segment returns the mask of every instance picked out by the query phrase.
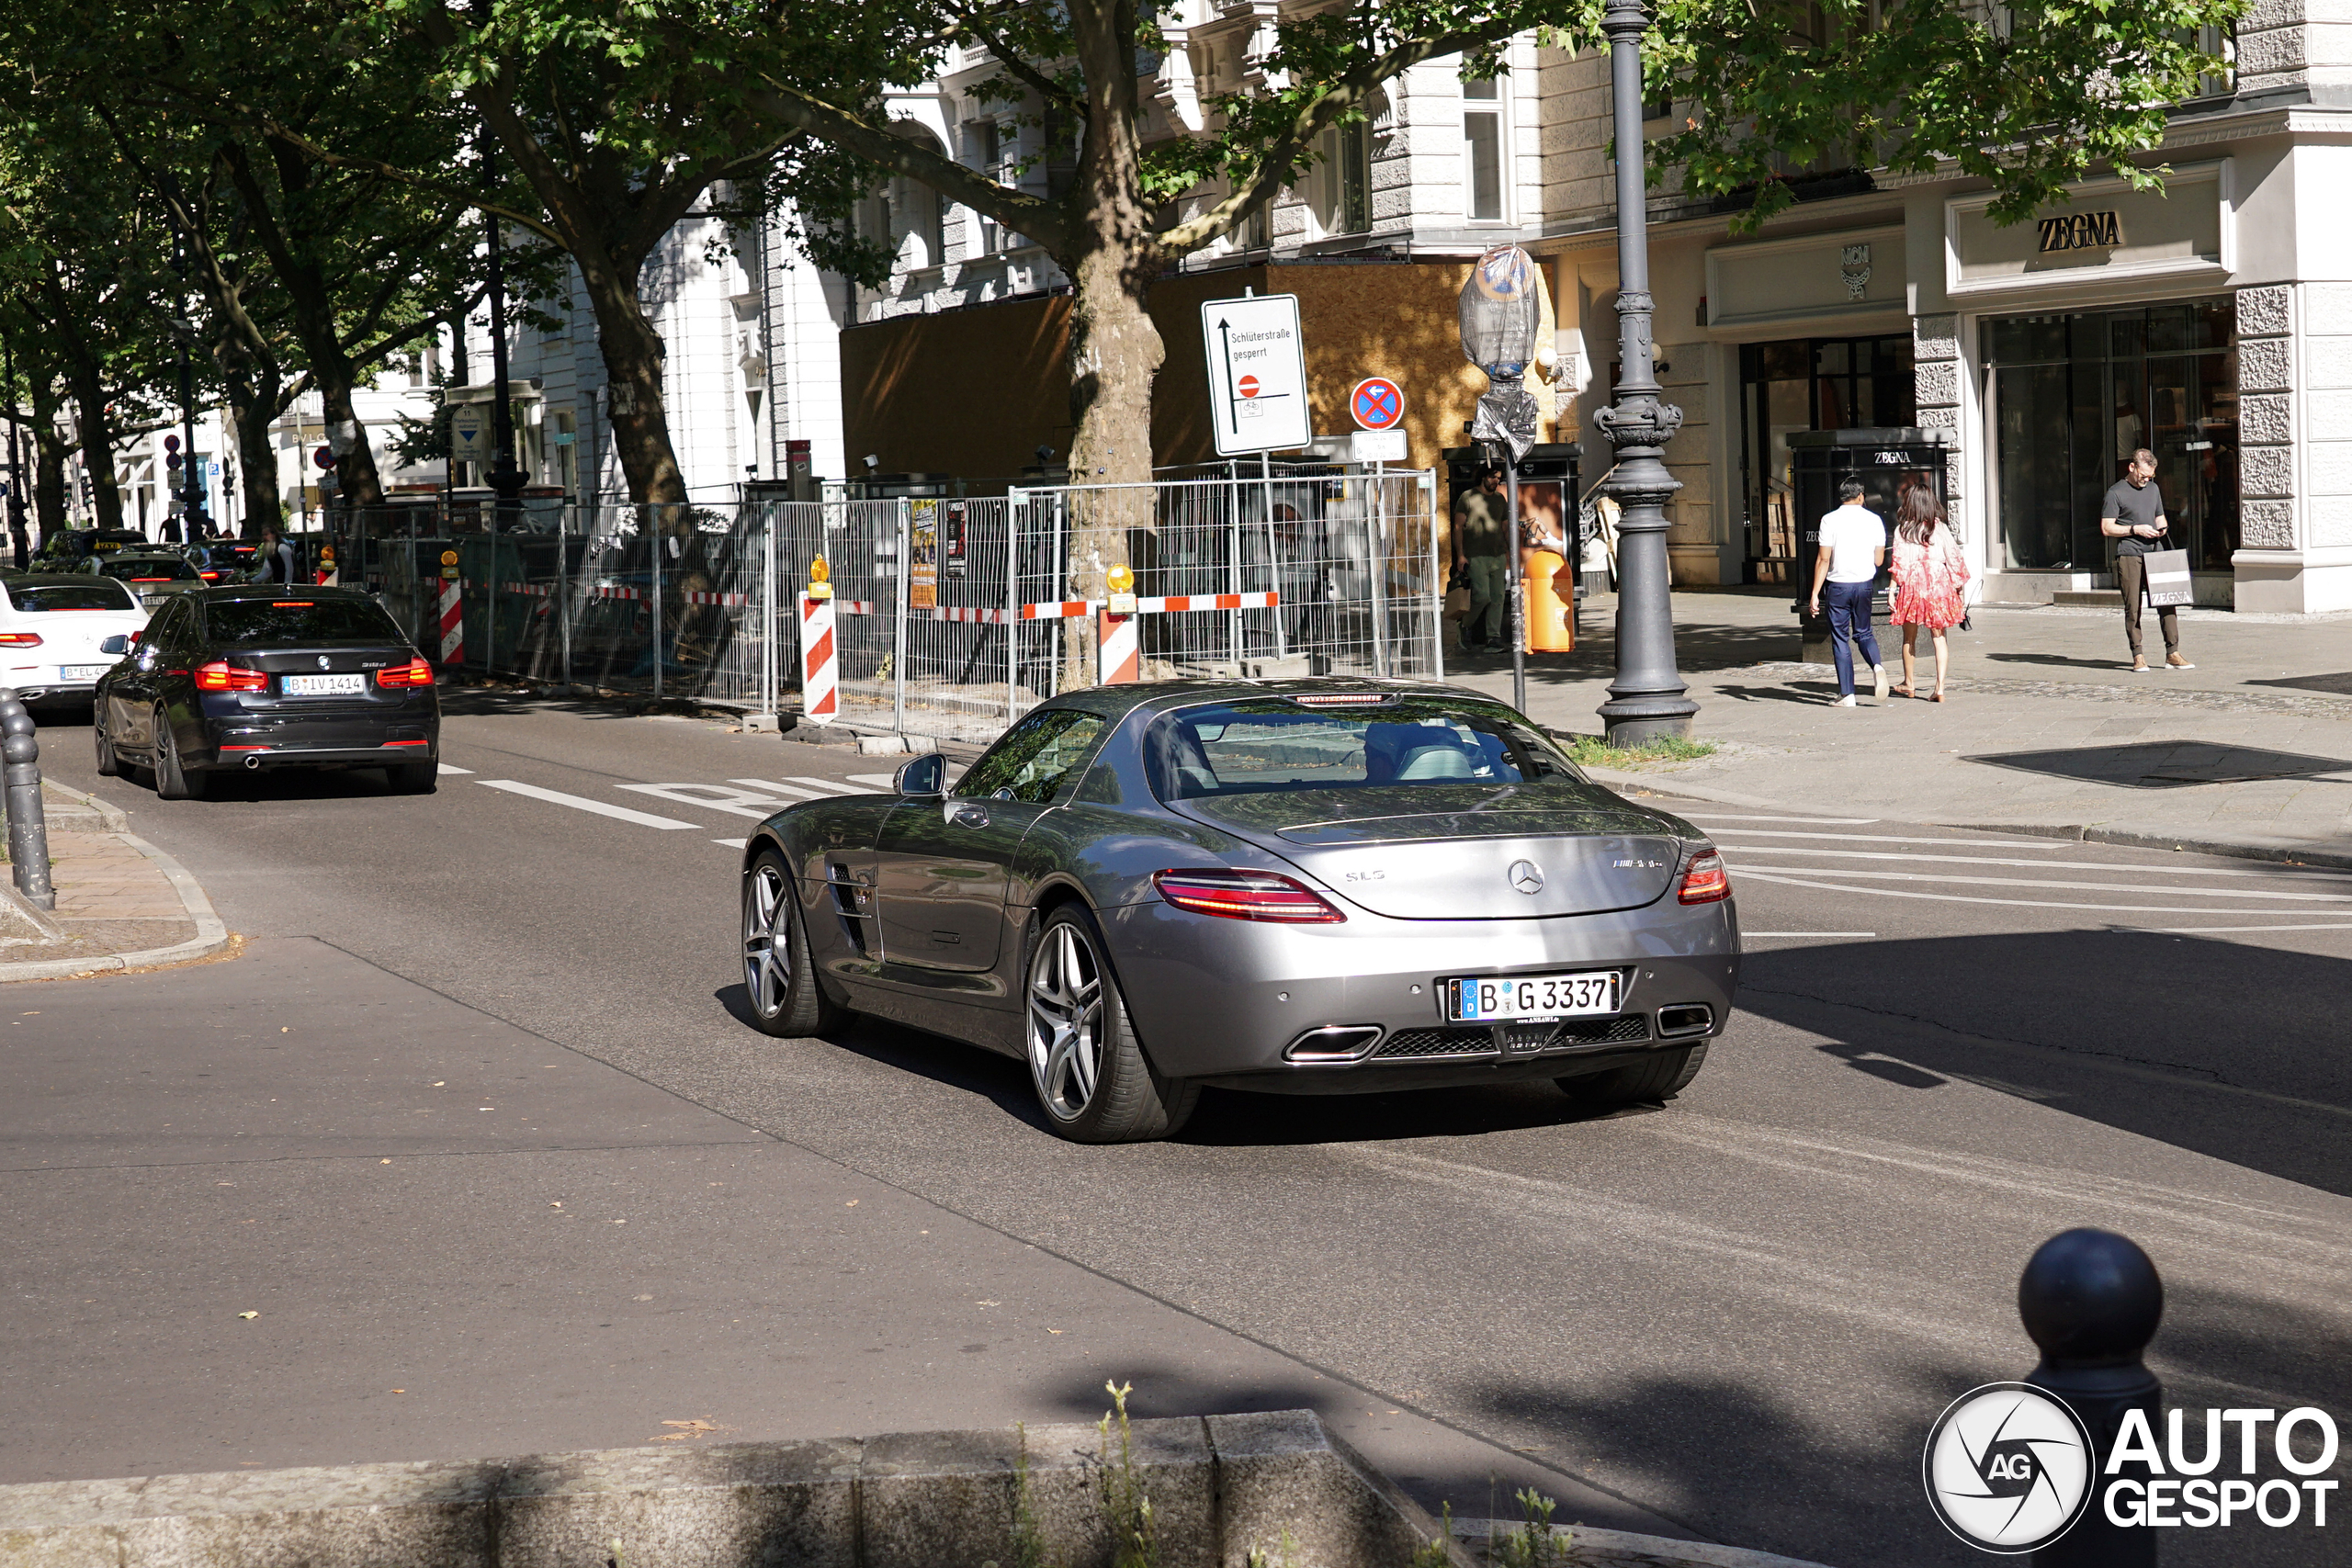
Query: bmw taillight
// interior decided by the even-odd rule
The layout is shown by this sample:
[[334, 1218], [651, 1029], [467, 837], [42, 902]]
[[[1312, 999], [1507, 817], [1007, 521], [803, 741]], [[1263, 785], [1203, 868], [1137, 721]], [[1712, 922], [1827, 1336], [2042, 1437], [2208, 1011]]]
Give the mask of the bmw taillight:
[[435, 682], [432, 667], [422, 657], [416, 657], [405, 665], [386, 667], [376, 671], [376, 681], [379, 686], [390, 688], [430, 686]]
[[1684, 871], [1679, 892], [1679, 902], [1688, 905], [1720, 901], [1730, 897], [1731, 889], [1727, 871], [1718, 852], [1708, 849], [1693, 856]]
[[12, 648], [32, 648], [40, 646], [43, 640], [39, 634], [28, 633], [0, 633], [0, 647]]
[[1170, 869], [1155, 873], [1154, 883], [1164, 901], [1190, 912], [1240, 919], [1281, 923], [1337, 923], [1346, 919], [1341, 912], [1312, 890], [1289, 877], [1266, 872]]
[[269, 676], [264, 671], [231, 665], [221, 660], [215, 660], [198, 667], [193, 674], [198, 690], [211, 692], [261, 692], [268, 689]]

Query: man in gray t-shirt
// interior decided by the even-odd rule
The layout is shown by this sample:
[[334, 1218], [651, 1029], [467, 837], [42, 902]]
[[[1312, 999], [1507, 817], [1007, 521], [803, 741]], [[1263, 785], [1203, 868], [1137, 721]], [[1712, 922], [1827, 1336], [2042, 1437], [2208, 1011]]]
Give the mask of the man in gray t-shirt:
[[[2141, 623], [2142, 599], [2145, 585], [2144, 556], [2169, 548], [2168, 527], [2160, 491], [2154, 480], [2156, 459], [2150, 450], [2141, 447], [2133, 452], [2123, 479], [2109, 488], [2102, 502], [2100, 523], [2101, 535], [2117, 540], [2117, 565], [2133, 671], [2144, 672], [2150, 668], [2143, 653]], [[2179, 650], [2177, 612], [2173, 606], [2158, 606], [2160, 626], [2166, 649], [2166, 666], [2178, 669], [2194, 668]]]

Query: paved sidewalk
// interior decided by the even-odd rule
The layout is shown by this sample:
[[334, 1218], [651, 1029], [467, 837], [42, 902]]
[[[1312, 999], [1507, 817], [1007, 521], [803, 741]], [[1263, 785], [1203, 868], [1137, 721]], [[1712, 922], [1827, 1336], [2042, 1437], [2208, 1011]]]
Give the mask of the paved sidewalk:
[[0, 981], [62, 977], [183, 962], [220, 953], [234, 942], [193, 878], [170, 857], [126, 830], [122, 813], [78, 792], [51, 783], [45, 787], [54, 911], [38, 911], [12, 895], [0, 898]]
[[[1724, 749], [1703, 761], [1641, 772], [1662, 786], [1709, 796], [1958, 824], [1988, 824], [2352, 865], [2352, 615], [2303, 618], [2184, 613], [2182, 647], [2198, 669], [2132, 674], [2117, 610], [1980, 607], [1972, 634], [1954, 631], [1948, 703], [1871, 697], [1865, 684], [1858, 709], [1838, 709], [1832, 667], [1803, 664], [1784, 589], [1770, 592], [1678, 592], [1678, 659], [1699, 713], [1694, 734]], [[1613, 668], [1613, 598], [1589, 602], [1582, 623], [1589, 642], [1575, 654], [1530, 659], [1529, 713], [1559, 731], [1594, 734]], [[1449, 677], [1508, 697], [1509, 660], [1449, 658]], [[1879, 627], [1891, 680], [1902, 679], [1895, 637]], [[1920, 691], [1931, 685], [1932, 663], [1922, 639]], [[2163, 648], [2152, 614], [2143, 627], [2151, 649]]]

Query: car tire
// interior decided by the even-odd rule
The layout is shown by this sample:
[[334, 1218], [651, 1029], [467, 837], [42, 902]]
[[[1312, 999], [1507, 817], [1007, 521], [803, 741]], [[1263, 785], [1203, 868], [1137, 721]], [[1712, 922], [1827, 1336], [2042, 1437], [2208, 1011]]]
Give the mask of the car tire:
[[170, 725], [167, 711], [159, 705], [153, 713], [153, 770], [155, 794], [160, 800], [202, 799], [207, 781], [202, 773], [190, 773], [183, 767]]
[[391, 793], [401, 795], [429, 795], [436, 792], [439, 768], [436, 761], [388, 766], [385, 771]]
[[93, 730], [96, 772], [100, 777], [120, 777], [121, 768], [101, 716], [94, 715]]
[[1083, 905], [1065, 904], [1046, 918], [1031, 947], [1023, 976], [1023, 1043], [1035, 1089], [1050, 1131], [1075, 1143], [1103, 1144], [1144, 1141], [1172, 1136], [1187, 1122], [1198, 1101], [1198, 1082], [1160, 1076], [1142, 1051], [1106, 953], [1101, 930]]
[[1701, 1042], [1689, 1046], [1652, 1051], [1641, 1060], [1595, 1073], [1555, 1080], [1558, 1088], [1571, 1098], [1596, 1108], [1671, 1100], [1696, 1077], [1707, 1057], [1708, 1043]]
[[826, 997], [815, 972], [794, 875], [783, 854], [773, 849], [763, 850], [744, 873], [741, 894], [744, 976], [748, 1002], [756, 1027], [768, 1035], [782, 1038], [810, 1036], [834, 1029], [848, 1021], [849, 1010]]

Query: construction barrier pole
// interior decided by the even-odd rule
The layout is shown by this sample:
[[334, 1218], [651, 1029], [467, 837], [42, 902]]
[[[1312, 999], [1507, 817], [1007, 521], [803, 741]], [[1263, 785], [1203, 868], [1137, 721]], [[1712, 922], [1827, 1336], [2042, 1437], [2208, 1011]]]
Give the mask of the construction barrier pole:
[[451, 577], [443, 579], [439, 605], [439, 661], [445, 669], [461, 666], [464, 659], [462, 603], [464, 584], [461, 579]]
[[837, 650], [834, 630], [834, 604], [828, 589], [824, 597], [807, 592], [799, 596], [799, 646], [804, 721], [822, 726], [831, 723], [838, 716]]
[[651, 530], [651, 573], [652, 694], [658, 698], [663, 694], [663, 653], [662, 641], [663, 623], [662, 596], [662, 552], [667, 541], [657, 521], [661, 507], [649, 503], [643, 513]]

